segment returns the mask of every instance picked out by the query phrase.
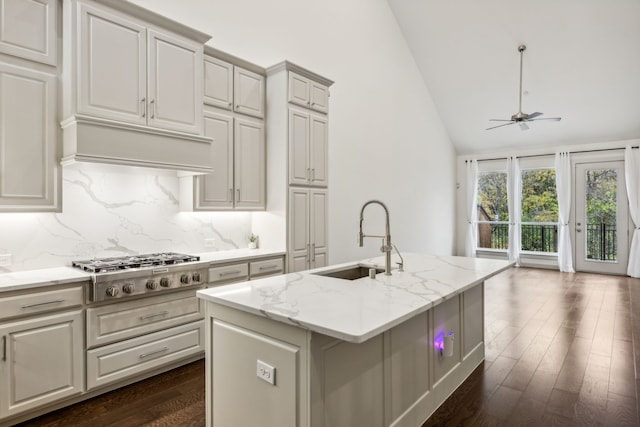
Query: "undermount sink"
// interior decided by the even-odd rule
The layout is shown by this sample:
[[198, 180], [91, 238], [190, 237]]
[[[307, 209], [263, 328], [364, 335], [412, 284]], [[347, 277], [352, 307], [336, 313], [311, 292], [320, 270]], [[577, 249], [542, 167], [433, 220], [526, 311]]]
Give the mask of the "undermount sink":
[[[317, 275], [348, 280], [354, 280], [362, 278], [369, 276], [369, 272], [370, 268], [374, 268], [369, 266], [359, 265], [351, 266], [336, 270], [324, 271], [323, 272], [311, 273]], [[375, 268], [377, 274], [386, 271], [382, 268]]]

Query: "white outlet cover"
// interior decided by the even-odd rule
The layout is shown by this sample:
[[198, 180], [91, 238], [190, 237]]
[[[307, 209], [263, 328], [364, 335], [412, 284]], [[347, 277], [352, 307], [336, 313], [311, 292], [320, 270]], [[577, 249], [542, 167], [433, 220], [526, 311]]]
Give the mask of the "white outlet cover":
[[276, 368], [260, 360], [257, 360], [257, 377], [263, 380], [272, 385], [275, 385], [275, 378]]

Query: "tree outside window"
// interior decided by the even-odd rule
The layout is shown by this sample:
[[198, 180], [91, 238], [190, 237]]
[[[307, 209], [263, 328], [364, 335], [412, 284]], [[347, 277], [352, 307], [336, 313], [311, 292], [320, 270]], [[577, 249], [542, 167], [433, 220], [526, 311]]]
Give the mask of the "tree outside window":
[[508, 248], [508, 223], [509, 219], [507, 197], [507, 172], [493, 171], [479, 173], [478, 178], [478, 247], [486, 249], [499, 249], [503, 250]]
[[533, 170], [523, 170], [521, 175], [522, 188], [521, 247], [522, 251], [557, 253], [557, 232], [558, 208], [556, 186], [556, 169], [535, 169]]

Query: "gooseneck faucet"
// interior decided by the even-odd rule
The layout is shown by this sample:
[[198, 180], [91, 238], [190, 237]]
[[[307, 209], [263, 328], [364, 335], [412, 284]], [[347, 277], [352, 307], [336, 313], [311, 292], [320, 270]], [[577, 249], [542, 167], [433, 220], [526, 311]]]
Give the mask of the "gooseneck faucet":
[[[385, 255], [385, 275], [391, 275], [391, 253], [393, 247], [391, 241], [390, 230], [389, 211], [385, 204], [377, 200], [370, 200], [363, 205], [361, 209], [360, 215], [359, 238], [359, 246], [362, 247], [364, 242], [364, 237], [376, 237], [385, 239], [380, 249]], [[374, 203], [380, 205], [385, 210], [386, 218], [386, 236], [374, 235], [365, 235], [363, 232], [364, 211], [367, 206]]]

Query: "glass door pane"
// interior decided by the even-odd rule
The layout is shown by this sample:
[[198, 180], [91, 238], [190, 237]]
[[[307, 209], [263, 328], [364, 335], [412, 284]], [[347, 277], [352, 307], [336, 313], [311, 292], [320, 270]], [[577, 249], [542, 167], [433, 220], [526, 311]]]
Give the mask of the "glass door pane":
[[580, 271], [588, 271], [617, 274], [622, 274], [626, 273], [628, 240], [627, 232], [628, 224], [628, 210], [624, 180], [623, 162], [611, 162], [587, 163], [576, 165], [576, 222], [575, 226], [576, 258], [576, 269]]

